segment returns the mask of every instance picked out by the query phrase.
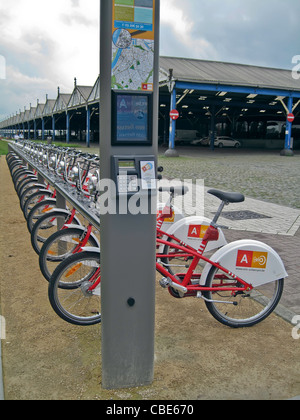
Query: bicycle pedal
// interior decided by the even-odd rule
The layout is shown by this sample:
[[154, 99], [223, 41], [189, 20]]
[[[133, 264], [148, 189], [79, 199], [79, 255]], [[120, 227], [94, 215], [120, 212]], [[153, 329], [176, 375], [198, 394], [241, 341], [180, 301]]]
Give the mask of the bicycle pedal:
[[163, 288], [168, 288], [170, 284], [170, 279], [168, 278], [162, 278], [159, 282], [160, 286]]

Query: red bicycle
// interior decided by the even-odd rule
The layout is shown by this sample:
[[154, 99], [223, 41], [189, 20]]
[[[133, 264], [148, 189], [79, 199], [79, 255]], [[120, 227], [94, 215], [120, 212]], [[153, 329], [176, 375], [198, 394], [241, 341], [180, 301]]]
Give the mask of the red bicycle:
[[[163, 288], [167, 288], [172, 296], [178, 299], [192, 297], [203, 299], [209, 311], [216, 320], [232, 328], [249, 327], [261, 322], [273, 312], [280, 300], [284, 284], [284, 278], [288, 275], [278, 254], [267, 245], [259, 241], [245, 240], [237, 241], [223, 246], [209, 257], [203, 255], [210, 244], [217, 243], [220, 236], [220, 230], [216, 223], [225, 205], [244, 201], [244, 196], [237, 193], [227, 193], [217, 190], [211, 190], [208, 192], [222, 201], [214, 218], [204, 230], [199, 227], [199, 232], [205, 231], [199, 247], [195, 249], [170, 232], [157, 229], [158, 236], [157, 241], [158, 246], [163, 246], [163, 251], [158, 251], [157, 256], [156, 269], [163, 277], [160, 284]], [[52, 307], [59, 316], [72, 324], [81, 325], [90, 325], [101, 322], [101, 286], [100, 248], [92, 248], [79, 253], [75, 254], [63, 261], [56, 269], [52, 275], [49, 283], [49, 297]], [[170, 216], [170, 208], [166, 207], [159, 217], [158, 221]], [[63, 289], [59, 286], [62, 281], [66, 285]]]

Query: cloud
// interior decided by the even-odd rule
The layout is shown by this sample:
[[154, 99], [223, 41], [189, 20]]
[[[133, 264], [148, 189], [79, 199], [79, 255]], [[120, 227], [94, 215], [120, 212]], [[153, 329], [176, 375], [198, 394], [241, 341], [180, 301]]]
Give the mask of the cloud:
[[[6, 65], [6, 79], [0, 78], [0, 114], [11, 114], [37, 100], [45, 98], [47, 92], [52, 99], [56, 97], [58, 85], [64, 93], [72, 93], [74, 76], [79, 84], [93, 85], [99, 73], [99, 0], [54, 0], [47, 2], [40, 0], [0, 0], [0, 55], [4, 58]], [[299, 40], [300, 36], [300, 1], [294, 0], [161, 0], [161, 55], [234, 62], [292, 69], [292, 57], [300, 54]]]
[[51, 98], [56, 98], [58, 85], [64, 93], [72, 93], [74, 76], [78, 78], [78, 83], [85, 85], [93, 85], [97, 78], [99, 71], [99, 0], [91, 0], [83, 2], [78, 0], [53, 0], [45, 6], [45, 2], [38, 0], [15, 0], [11, 2], [0, 0], [0, 55], [6, 59], [6, 80], [0, 80], [0, 114], [10, 114], [30, 103], [35, 103], [37, 99], [43, 100], [47, 92]]
[[195, 23], [193, 19], [190, 15], [186, 13], [186, 10], [182, 3], [175, 0], [163, 0], [161, 4], [161, 22], [162, 30], [161, 45], [162, 55], [167, 55], [182, 56], [192, 58], [213, 59], [216, 55], [215, 49], [208, 39], [201, 35], [195, 38]]
[[[164, 36], [162, 43], [162, 50], [167, 52], [170, 45], [172, 53], [177, 51], [181, 54], [185, 52], [191, 57], [259, 65], [283, 68], [290, 68], [292, 57], [299, 52], [300, 27], [299, 23], [300, 9], [300, 2], [293, 0], [235, 0], [188, 0], [181, 2], [174, 0], [162, 0], [163, 5], [162, 30]], [[166, 35], [170, 27], [173, 34]], [[175, 44], [174, 39], [176, 39], [177, 48], [171, 46]], [[184, 33], [180, 32], [183, 27]]]
[[5, 78], [6, 80], [6, 61], [4, 56], [0, 55], [0, 79], [4, 80]]

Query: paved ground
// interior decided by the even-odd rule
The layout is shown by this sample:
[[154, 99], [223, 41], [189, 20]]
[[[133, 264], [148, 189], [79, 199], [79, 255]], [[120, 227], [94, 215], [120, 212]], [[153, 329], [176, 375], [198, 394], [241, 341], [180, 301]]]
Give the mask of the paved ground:
[[[279, 155], [279, 151], [251, 150], [217, 150], [212, 152], [204, 148], [186, 148], [179, 149], [180, 159], [168, 159], [161, 157], [160, 162], [164, 167], [164, 175], [170, 178], [189, 179], [204, 179], [204, 216], [211, 218], [219, 206], [219, 200], [207, 193], [208, 188], [217, 188], [227, 191], [235, 191], [244, 193], [246, 197], [245, 203], [233, 204], [224, 209], [228, 216], [219, 218], [219, 224], [230, 228], [224, 232], [228, 241], [243, 239], [255, 239], [266, 243], [275, 249], [280, 255], [286, 267], [289, 277], [286, 281], [285, 288], [281, 303], [287, 310], [285, 314], [287, 320], [291, 320], [294, 315], [300, 315], [300, 281], [299, 274], [300, 264], [299, 259], [300, 247], [300, 153], [296, 153], [294, 157], [283, 157]], [[265, 218], [255, 218], [260, 216]]]

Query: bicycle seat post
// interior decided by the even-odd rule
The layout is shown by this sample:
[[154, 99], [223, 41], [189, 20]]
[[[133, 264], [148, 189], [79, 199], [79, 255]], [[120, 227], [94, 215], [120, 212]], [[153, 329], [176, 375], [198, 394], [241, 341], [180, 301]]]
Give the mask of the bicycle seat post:
[[213, 227], [217, 227], [217, 222], [225, 206], [229, 204], [227, 201], [222, 201], [211, 223], [211, 224]]

